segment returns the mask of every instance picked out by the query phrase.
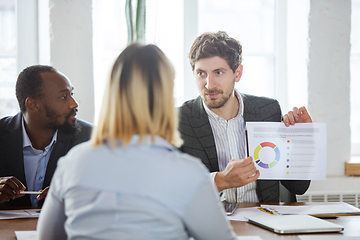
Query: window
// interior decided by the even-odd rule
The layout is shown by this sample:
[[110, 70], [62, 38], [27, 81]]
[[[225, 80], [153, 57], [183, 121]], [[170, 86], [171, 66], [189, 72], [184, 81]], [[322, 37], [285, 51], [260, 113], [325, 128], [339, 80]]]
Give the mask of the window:
[[0, 118], [10, 115], [14, 115], [18, 110], [18, 106], [15, 95], [16, 69], [16, 55], [17, 51], [16, 34], [16, 19], [15, 4], [15, 0], [0, 0]]
[[109, 78], [112, 65], [120, 52], [126, 47], [127, 41], [127, 35], [126, 20], [124, 15], [125, 11], [125, 0], [106, 0], [108, 1], [95, 0], [93, 3], [94, 14], [93, 29], [93, 40], [94, 62], [94, 84], [95, 94], [94, 92], [95, 105], [94, 124], [97, 124], [97, 121], [105, 88], [105, 84]]
[[[184, 58], [183, 43], [184, 33], [183, 28], [183, 0], [155, 0], [151, 1], [146, 1], [146, 43], [151, 44], [155, 44], [164, 52], [171, 62], [175, 70], [175, 82], [174, 91], [175, 105], [180, 106], [183, 102], [184, 84], [183, 80], [184, 76], [183, 59]], [[176, 9], [176, 11], [170, 10], [168, 9]]]
[[244, 71], [240, 82], [235, 85], [239, 91], [250, 94], [269, 97], [278, 99], [281, 105], [283, 112], [288, 112], [293, 106], [307, 106], [307, 47], [308, 28], [307, 21], [309, 10], [309, 1], [299, 0], [288, 1], [280, 0], [255, 0], [251, 1], [243, 0], [224, 0], [220, 1], [212, 0], [199, 0], [199, 6], [198, 15], [199, 27], [198, 34], [208, 31], [217, 31], [221, 30], [226, 31], [230, 36], [239, 40], [243, 47], [243, 61]]
[[[127, 28], [125, 16], [125, 0], [112, 0], [106, 1], [94, 0], [94, 52], [95, 98], [95, 119], [97, 121], [105, 85], [104, 84], [107, 80], [113, 63], [122, 50], [127, 46]], [[183, 0], [174, 0], [170, 1], [164, 0], [156, 0], [152, 1], [147, 1], [146, 12], [146, 43], [150, 43], [158, 45], [171, 61], [175, 69], [176, 74], [175, 79], [175, 90], [174, 94], [176, 104], [179, 105], [183, 102], [182, 93], [183, 95], [183, 69], [182, 65], [183, 53], [183, 39], [182, 8]], [[175, 9], [179, 11], [168, 11], [168, 9]]]
[[[175, 67], [175, 101], [177, 106], [181, 105], [184, 100], [197, 97], [198, 93], [192, 78], [189, 62], [187, 56], [191, 44], [198, 35], [207, 31], [225, 31], [231, 36], [238, 39], [243, 44], [243, 59], [244, 71], [242, 79], [236, 86], [241, 92], [276, 98], [280, 101], [283, 111], [288, 111], [291, 106], [307, 105], [306, 49], [307, 27], [308, 1], [295, 0], [288, 4], [283, 0], [255, 0], [251, 1], [243, 0], [176, 0], [172, 1], [160, 0], [147, 1], [146, 20], [146, 42], [156, 44], [163, 50]], [[95, 20], [94, 39], [95, 65], [96, 99], [96, 113], [99, 109], [103, 88], [103, 83], [107, 76], [114, 59], [126, 45], [127, 33], [124, 13], [125, 0], [117, 0], [103, 1], [95, 0]], [[305, 36], [295, 38], [286, 32], [293, 34], [294, 27]], [[291, 22], [292, 28], [286, 26], [285, 22]], [[177, 9], [177, 11], [169, 11], [169, 9]], [[288, 67], [295, 71], [287, 71]], [[287, 54], [291, 50], [291, 55]]]
[[350, 62], [351, 86], [350, 90], [351, 98], [351, 115], [350, 119], [351, 133], [352, 151], [352, 155], [360, 155], [360, 93], [360, 56], [360, 0], [352, 0], [352, 4], [351, 29], [351, 45]]
[[253, 1], [241, 0], [236, 1], [230, 0], [199, 0], [199, 34], [206, 32], [216, 32], [220, 30], [227, 32], [229, 36], [233, 37], [240, 41], [243, 47], [243, 61], [244, 71], [240, 82], [236, 84], [236, 88], [246, 93], [251, 94], [270, 97], [275, 97], [275, 66], [276, 62], [275, 47], [275, 0], [257, 0]]

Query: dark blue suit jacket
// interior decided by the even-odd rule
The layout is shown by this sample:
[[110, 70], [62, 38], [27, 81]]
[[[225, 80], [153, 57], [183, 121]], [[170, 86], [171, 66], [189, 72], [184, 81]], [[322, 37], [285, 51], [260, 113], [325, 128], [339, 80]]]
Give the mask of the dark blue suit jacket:
[[[23, 146], [22, 125], [21, 120], [23, 114], [19, 113], [12, 117], [7, 117], [0, 119], [0, 177], [13, 176], [18, 179], [27, 187], [25, 175], [23, 156]], [[51, 180], [57, 165], [58, 159], [63, 156], [74, 146], [90, 139], [92, 129], [92, 125], [86, 122], [77, 119], [81, 129], [79, 133], [75, 135], [71, 134], [66, 134], [58, 130], [57, 140], [51, 154], [47, 167], [42, 189], [50, 185]], [[0, 206], [31, 206], [29, 194], [25, 196], [0, 204]], [[43, 201], [39, 201], [39, 205], [43, 205]]]
[[[182, 151], [201, 159], [210, 172], [215, 172], [219, 171], [217, 153], [214, 138], [207, 114], [203, 106], [201, 96], [197, 98], [186, 102], [180, 107], [180, 115], [179, 130], [184, 143], [181, 148]], [[259, 121], [280, 122], [282, 119], [282, 114], [278, 101], [273, 99], [244, 94], [241, 94], [244, 105], [244, 118], [245, 122], [250, 121]], [[279, 202], [279, 182], [287, 188], [292, 194], [304, 194], [310, 185], [310, 181], [306, 180], [284, 180], [280, 181], [276, 180], [257, 180], [257, 194], [260, 202]]]

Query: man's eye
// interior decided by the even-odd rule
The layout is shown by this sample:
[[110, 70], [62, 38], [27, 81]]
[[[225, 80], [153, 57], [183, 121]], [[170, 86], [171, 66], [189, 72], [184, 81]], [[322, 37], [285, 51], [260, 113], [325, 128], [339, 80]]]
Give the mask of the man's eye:
[[223, 72], [221, 71], [217, 71], [216, 74], [219, 75], [223, 74]]
[[67, 98], [67, 96], [69, 95], [65, 94], [61, 97], [62, 100], [63, 98], [63, 100]]
[[206, 74], [203, 72], [198, 72], [199, 77], [200, 76], [204, 76]]

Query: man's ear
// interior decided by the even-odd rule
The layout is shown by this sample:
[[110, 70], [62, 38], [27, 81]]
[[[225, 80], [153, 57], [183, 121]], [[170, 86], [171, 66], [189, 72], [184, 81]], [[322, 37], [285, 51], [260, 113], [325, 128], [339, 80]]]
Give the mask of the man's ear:
[[27, 110], [32, 111], [38, 111], [39, 109], [40, 108], [37, 100], [33, 98], [29, 97], [27, 99], [26, 97], [25, 103]]
[[240, 64], [236, 70], [235, 71], [235, 75], [236, 73], [235, 78], [235, 82], [239, 82], [243, 72], [243, 65]]

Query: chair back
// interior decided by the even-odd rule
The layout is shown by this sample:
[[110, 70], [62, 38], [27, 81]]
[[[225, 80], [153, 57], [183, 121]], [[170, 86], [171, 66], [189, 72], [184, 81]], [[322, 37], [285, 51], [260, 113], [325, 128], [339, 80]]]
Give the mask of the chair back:
[[297, 202], [296, 195], [292, 193], [280, 183], [279, 182], [280, 192], [280, 202]]

